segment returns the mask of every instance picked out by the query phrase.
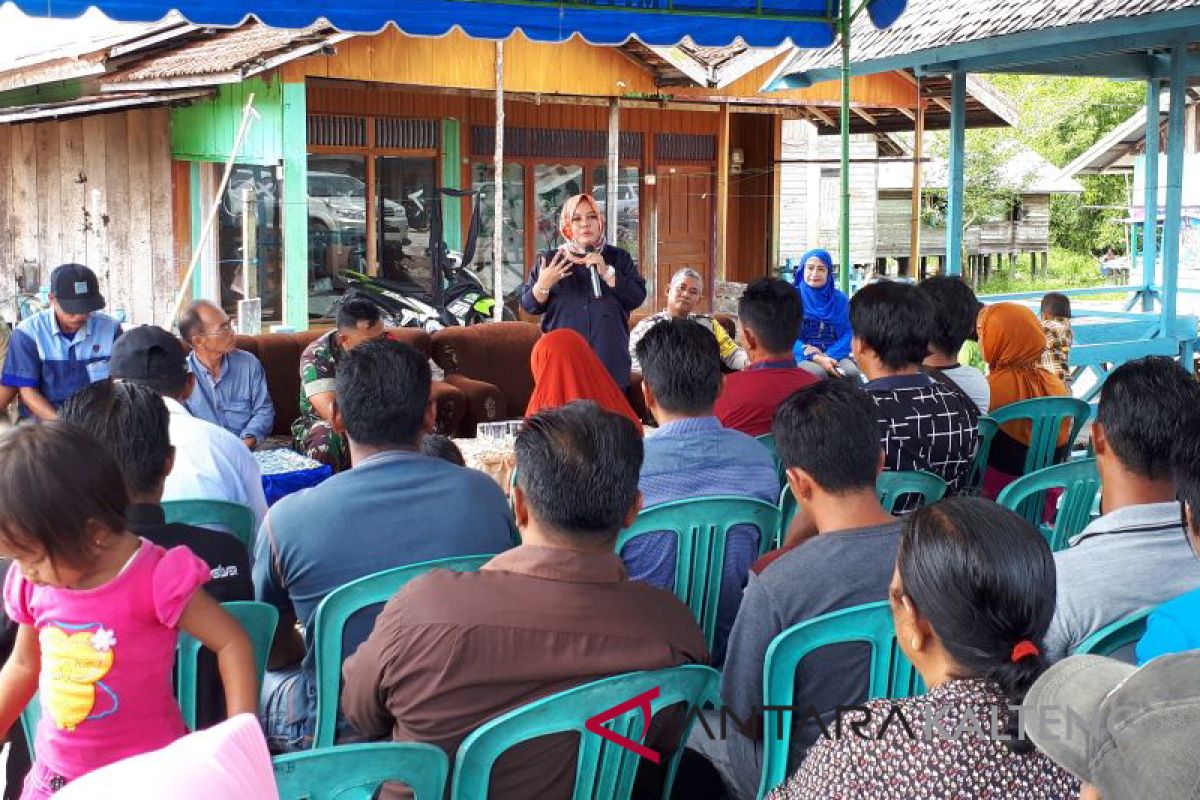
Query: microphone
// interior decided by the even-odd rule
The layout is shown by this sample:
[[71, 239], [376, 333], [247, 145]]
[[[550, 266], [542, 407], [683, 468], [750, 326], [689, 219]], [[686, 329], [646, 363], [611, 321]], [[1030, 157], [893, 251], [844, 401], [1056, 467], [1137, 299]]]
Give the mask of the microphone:
[[[602, 289], [599, 274], [594, 264], [589, 264], [589, 272], [591, 283], [593, 298], [598, 299], [602, 297]], [[590, 254], [596, 252], [596, 248], [590, 245], [584, 247], [585, 254]]]

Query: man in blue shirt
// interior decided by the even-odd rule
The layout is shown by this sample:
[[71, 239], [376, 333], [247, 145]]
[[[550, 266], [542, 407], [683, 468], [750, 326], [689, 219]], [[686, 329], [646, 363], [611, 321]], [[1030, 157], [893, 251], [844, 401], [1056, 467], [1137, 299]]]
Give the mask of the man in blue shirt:
[[[316, 487], [285, 497], [270, 509], [257, 540], [253, 569], [256, 597], [279, 608], [280, 619], [262, 692], [269, 743], [278, 752], [310, 747], [316, 708], [313, 642], [301, 640], [294, 627], [298, 618], [310, 637], [316, 608], [331, 591], [353, 580], [387, 569], [445, 557], [499, 553], [512, 546], [515, 528], [500, 486], [485, 474], [419, 453], [421, 435], [433, 428], [437, 408], [431, 399], [431, 375], [427, 359], [408, 345], [389, 340], [372, 340], [345, 352], [338, 363], [332, 424], [348, 441], [353, 467]], [[375, 614], [357, 614], [345, 635], [344, 653], [351, 654], [370, 632]]]
[[95, 274], [83, 265], [68, 263], [55, 268], [51, 276], [50, 308], [22, 322], [12, 334], [0, 384], [17, 389], [22, 405], [21, 416], [54, 419], [61, 404], [77, 391], [93, 382], [108, 378], [112, 345], [120, 334], [120, 324], [112, 317], [97, 312], [106, 305]]
[[[776, 504], [781, 488], [772, 456], [762, 444], [746, 434], [722, 427], [712, 410], [722, 386], [721, 360], [718, 343], [709, 329], [690, 319], [670, 318], [646, 330], [635, 348], [643, 373], [642, 389], [647, 407], [660, 427], [656, 433], [645, 440], [645, 455], [639, 482], [645, 507], [677, 500], [714, 495], [740, 495]], [[714, 663], [720, 665], [749, 569], [758, 554], [760, 537], [774, 535], [774, 531], [756, 531], [753, 526], [736, 526], [728, 538], [713, 654]], [[628, 544], [621, 553], [631, 578], [672, 590], [675, 579], [676, 543], [673, 535], [665, 533], [642, 537]]]
[[180, 337], [192, 347], [188, 357], [190, 370], [196, 377], [195, 390], [186, 402], [187, 409], [195, 416], [222, 427], [237, 436], [252, 449], [270, 435], [275, 414], [262, 365], [253, 354], [238, 349], [230, 318], [220, 307], [207, 300], [196, 300], [185, 309], [179, 320]]

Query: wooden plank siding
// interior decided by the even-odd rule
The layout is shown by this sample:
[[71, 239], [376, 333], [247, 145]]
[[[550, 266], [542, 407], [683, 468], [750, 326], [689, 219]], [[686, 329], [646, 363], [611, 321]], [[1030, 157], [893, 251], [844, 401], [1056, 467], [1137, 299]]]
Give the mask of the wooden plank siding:
[[89, 264], [97, 273], [110, 310], [123, 309], [133, 323], [162, 322], [160, 313], [154, 311], [155, 299], [171, 292], [174, 288], [170, 152], [167, 143], [168, 111], [154, 108], [63, 121], [0, 125], [0, 296], [16, 290], [18, 278], [28, 265], [36, 281], [25, 289], [33, 291], [48, 282], [50, 271], [59, 264], [71, 260]]
[[[1045, 252], [1049, 251], [1049, 195], [1027, 195], [1022, 198], [1024, 217], [1020, 222], [1001, 221], [971, 225], [965, 232], [964, 241], [968, 255], [990, 255], [1014, 253]], [[905, 258], [909, 256], [910, 242], [911, 201], [909, 192], [897, 191], [882, 191], [879, 198], [876, 226], [876, 255], [880, 258]], [[923, 226], [921, 233], [921, 255], [926, 256], [944, 256], [946, 232], [944, 227]]]

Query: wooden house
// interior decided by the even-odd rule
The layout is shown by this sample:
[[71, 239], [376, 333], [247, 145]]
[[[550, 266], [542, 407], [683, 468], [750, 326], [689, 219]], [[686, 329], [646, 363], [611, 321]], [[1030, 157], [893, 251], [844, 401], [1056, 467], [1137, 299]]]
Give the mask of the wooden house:
[[[779, 261], [784, 120], [805, 120], [832, 123], [840, 96], [836, 83], [764, 94], [761, 89], [791, 53], [791, 48], [644, 46], [633, 39], [618, 47], [596, 47], [577, 38], [551, 46], [513, 35], [502, 46], [455, 32], [437, 39], [406, 36], [391, 28], [375, 36], [349, 35], [323, 25], [282, 31], [251, 22], [234, 29], [200, 28], [170, 17], [153, 25], [122, 26], [89, 45], [66, 47], [0, 64], [0, 294], [44, 284], [53, 265], [70, 260], [89, 262], [101, 276], [111, 306], [136, 322], [169, 322], [173, 295], [190, 261], [198, 264], [190, 290], [233, 307], [252, 274], [266, 321], [302, 328], [325, 315], [340, 291], [339, 272], [347, 268], [429, 282], [430, 201], [436, 187], [481, 188], [481, 232], [475, 255], [490, 282], [497, 74], [504, 89], [503, 289], [513, 291], [540, 251], [556, 243], [557, 211], [564, 197], [581, 190], [607, 195], [610, 156], [617, 160], [613, 241], [629, 250], [646, 276], [656, 305], [669, 273], [684, 265], [700, 270], [709, 282], [748, 281], [773, 272]], [[923, 101], [910, 75], [888, 73], [851, 82], [856, 123], [892, 131], [910, 121]], [[471, 210], [468, 201], [445, 202], [449, 246], [459, 247]], [[929, 112], [931, 128], [949, 124], [944, 97]]]

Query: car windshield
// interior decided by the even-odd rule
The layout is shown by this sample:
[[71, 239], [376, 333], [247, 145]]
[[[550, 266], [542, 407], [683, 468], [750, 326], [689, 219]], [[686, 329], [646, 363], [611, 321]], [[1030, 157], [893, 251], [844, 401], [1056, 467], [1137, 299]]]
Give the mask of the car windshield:
[[358, 179], [351, 176], [331, 174], [321, 176], [310, 175], [310, 193], [316, 196], [331, 197], [335, 196], [350, 197], [365, 197], [365, 184]]

